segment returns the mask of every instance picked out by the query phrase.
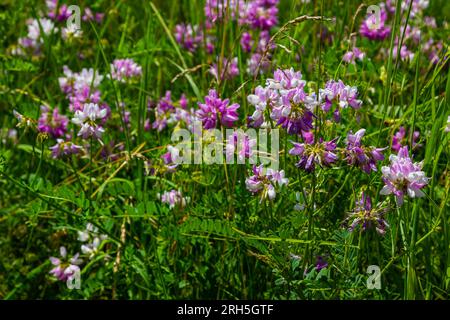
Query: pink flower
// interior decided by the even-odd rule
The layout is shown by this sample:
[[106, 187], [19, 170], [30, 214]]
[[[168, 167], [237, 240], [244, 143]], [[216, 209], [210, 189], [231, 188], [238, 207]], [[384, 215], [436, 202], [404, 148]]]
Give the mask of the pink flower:
[[51, 257], [49, 258], [51, 262], [55, 267], [50, 271], [50, 274], [54, 275], [58, 280], [63, 281], [71, 280], [75, 274], [80, 272], [79, 266], [82, 262], [82, 260], [78, 258], [79, 254], [75, 254], [72, 258], [68, 259], [67, 256], [67, 250], [64, 246], [60, 247], [60, 252], [61, 258]]
[[245, 182], [247, 190], [248, 190], [254, 194], [260, 194], [260, 202], [266, 199], [274, 200], [276, 196], [276, 187], [281, 187], [288, 184], [288, 179], [284, 177], [284, 170], [279, 171], [271, 169], [265, 169], [262, 165], [258, 166], [254, 165], [252, 171], [253, 175], [247, 178]]
[[49, 134], [54, 138], [58, 138], [63, 136], [67, 131], [68, 119], [65, 115], [60, 115], [58, 108], [54, 108], [52, 112], [47, 106], [41, 106], [42, 113], [38, 121], [38, 130], [41, 132], [45, 132]]
[[80, 152], [84, 149], [82, 147], [75, 144], [69, 141], [65, 141], [62, 139], [57, 139], [57, 143], [49, 149], [52, 151], [52, 157], [56, 159], [56, 158], [60, 158], [64, 156], [81, 153]]
[[157, 194], [163, 204], [164, 203], [169, 204], [169, 208], [172, 209], [177, 206], [181, 208], [184, 208], [189, 201], [189, 197], [183, 197], [181, 192], [177, 190], [172, 190], [168, 192], [166, 191], [161, 195]]
[[111, 78], [121, 82], [125, 82], [128, 80], [137, 78], [142, 75], [142, 67], [140, 66], [131, 59], [115, 59], [111, 65]]
[[336, 139], [326, 142], [320, 141], [316, 143], [313, 142], [309, 143], [299, 143], [291, 141], [294, 146], [289, 152], [290, 155], [299, 156], [300, 159], [296, 166], [303, 169], [308, 172], [311, 172], [315, 170], [315, 165], [317, 164], [320, 166], [331, 166], [338, 158], [334, 151], [336, 148], [336, 143], [334, 142], [338, 139]]
[[199, 109], [196, 114], [200, 121], [202, 122], [204, 129], [211, 129], [216, 127], [218, 120], [224, 127], [231, 127], [238, 119], [238, 115], [237, 110], [240, 106], [236, 103], [229, 106], [229, 99], [221, 100], [218, 95], [215, 89], [211, 89], [208, 96], [205, 97], [205, 103], [199, 103]]
[[425, 194], [420, 190], [427, 185], [430, 178], [426, 177], [424, 172], [421, 170], [424, 163], [413, 163], [408, 153], [408, 147], [406, 146], [400, 148], [398, 155], [391, 155], [389, 159], [390, 161], [390, 166], [382, 166], [383, 180], [385, 185], [380, 192], [380, 194], [385, 195], [394, 194], [398, 205], [401, 206], [403, 203], [404, 196], [407, 195], [412, 198], [419, 197], [423, 197]]
[[77, 136], [81, 136], [86, 139], [92, 136], [96, 139], [100, 139], [104, 129], [98, 125], [97, 121], [101, 120], [106, 117], [107, 113], [107, 109], [100, 109], [98, 105], [92, 103], [84, 104], [83, 111], [77, 110], [73, 119], [72, 120], [73, 123], [80, 126], [81, 128]]
[[229, 60], [225, 58], [223, 58], [221, 62], [220, 77], [219, 76], [219, 66], [220, 61], [217, 62], [212, 65], [209, 71], [219, 82], [219, 77], [222, 82], [225, 79], [231, 79], [239, 75], [238, 61], [237, 57], [236, 57], [231, 60]]

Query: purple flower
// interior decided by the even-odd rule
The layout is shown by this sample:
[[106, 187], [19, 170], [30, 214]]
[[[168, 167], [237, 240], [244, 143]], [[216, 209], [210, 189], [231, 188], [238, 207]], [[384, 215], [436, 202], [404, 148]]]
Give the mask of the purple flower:
[[263, 74], [269, 70], [271, 66], [271, 62], [268, 55], [267, 55], [263, 57], [263, 55], [259, 53], [255, 53], [251, 55], [251, 56], [247, 61], [247, 73], [253, 76], [255, 76], [258, 71], [260, 73], [258, 74]]
[[387, 13], [385, 9], [381, 7], [379, 19], [376, 14], [370, 14], [362, 23], [359, 30], [362, 36], [372, 40], [383, 40], [388, 37], [391, 31], [389, 27], [385, 25], [387, 18]]
[[62, 4], [59, 6], [59, 10], [57, 13], [58, 1], [59, 0], [47, 0], [46, 3], [48, 11], [48, 17], [53, 20], [56, 20], [60, 22], [67, 20], [70, 16], [71, 14], [68, 10], [68, 8], [66, 4]]
[[161, 195], [158, 194], [158, 198], [160, 198], [161, 202], [164, 203], [169, 204], [169, 208], [172, 209], [176, 206], [180, 208], [184, 208], [191, 198], [187, 197], [183, 197], [181, 192], [177, 190], [172, 190], [168, 192], [166, 191]]
[[328, 267], [328, 262], [321, 256], [317, 256], [316, 263], [315, 267], [316, 271], [319, 271], [327, 267]]
[[245, 22], [251, 27], [255, 29], [268, 30], [277, 25], [278, 21], [278, 16], [277, 18], [278, 10], [277, 6], [278, 0], [274, 1], [272, 0], [254, 0], [249, 3], [247, 9], [245, 12]]
[[62, 246], [60, 249], [60, 254], [61, 258], [51, 257], [49, 258], [51, 262], [55, 267], [50, 271], [50, 274], [54, 275], [58, 280], [63, 281], [71, 280], [75, 273], [79, 273], [80, 271], [79, 265], [82, 263], [82, 260], [78, 258], [80, 254], [76, 254], [71, 258], [67, 260], [67, 252], [66, 248]]
[[241, 0], [206, 0], [205, 6], [204, 8], [207, 25], [210, 28], [214, 24], [219, 21], [225, 19], [229, 14], [232, 20], [239, 16], [239, 11], [243, 10], [246, 4]]
[[140, 66], [131, 59], [115, 59], [111, 65], [111, 78], [122, 82], [126, 82], [126, 80], [133, 79], [142, 76], [142, 67]]
[[68, 119], [65, 115], [60, 115], [58, 108], [54, 108], [52, 112], [47, 106], [41, 106], [42, 113], [38, 121], [38, 130], [41, 132], [45, 132], [49, 134], [54, 138], [58, 138], [63, 136], [67, 131]]
[[98, 120], [101, 120], [106, 117], [107, 113], [107, 109], [100, 109], [98, 105], [93, 103], [89, 103], [84, 105], [83, 111], [77, 110], [72, 121], [75, 124], [80, 126], [81, 128], [78, 134], [80, 136], [84, 139], [88, 139], [89, 137], [93, 137], [96, 139], [100, 139], [102, 134], [104, 131], [103, 127], [99, 126], [97, 123]]
[[188, 101], [185, 95], [183, 94], [180, 99], [178, 105], [172, 101], [171, 92], [167, 91], [164, 97], [161, 98], [154, 109], [155, 115], [155, 120], [152, 124], [152, 128], [161, 131], [165, 128], [170, 124], [180, 124], [184, 123], [189, 126], [193, 120], [193, 110], [186, 110], [188, 105]]
[[[407, 60], [412, 61], [414, 57], [414, 53], [408, 49], [406, 45], [402, 45], [400, 49], [400, 57], [402, 61], [406, 61]], [[395, 44], [392, 50], [394, 59], [397, 59], [398, 51], [398, 46], [399, 45]]]
[[247, 190], [248, 190], [254, 194], [260, 194], [260, 203], [267, 198], [271, 200], [275, 199], [276, 195], [276, 186], [281, 187], [288, 184], [288, 179], [284, 177], [284, 170], [279, 171], [268, 168], [266, 171], [262, 164], [259, 166], [253, 165], [253, 170], [252, 168], [253, 175], [247, 178], [245, 182]]
[[[403, 143], [408, 143], [409, 137], [406, 137], [406, 131], [405, 129], [402, 125], [397, 132], [395, 134], [392, 139], [392, 149], [396, 152], [398, 152], [403, 145]], [[417, 144], [417, 140], [419, 139], [420, 135], [419, 131], [414, 131], [413, 136], [413, 142], [412, 148], [413, 150], [422, 145]]]
[[238, 163], [244, 163], [245, 159], [252, 157], [253, 153], [255, 145], [256, 147], [257, 142], [256, 138], [251, 139], [249, 136], [241, 131], [237, 131], [228, 137], [226, 144], [225, 155], [226, 153], [226, 159], [228, 163], [233, 159], [234, 161], [234, 156], [237, 152]]
[[353, 49], [344, 54], [343, 59], [344, 62], [349, 63], [355, 64], [355, 60], [357, 59], [361, 61], [364, 59], [365, 55], [359, 48], [355, 47], [353, 47]]
[[193, 26], [189, 24], [179, 24], [175, 26], [174, 36], [176, 40], [180, 46], [191, 52], [195, 52], [201, 44], [203, 40], [203, 34], [197, 25]]
[[357, 199], [355, 209], [351, 212], [349, 214], [345, 221], [348, 226], [348, 230], [351, 231], [355, 230], [357, 226], [361, 226], [362, 230], [366, 230], [372, 227], [374, 227], [379, 234], [384, 235], [387, 227], [390, 227], [384, 218], [384, 216], [388, 209], [379, 207], [377, 208], [372, 208], [371, 198], [363, 192], [361, 197], [358, 201]]
[[231, 127], [238, 119], [238, 115], [237, 110], [240, 106], [236, 103], [229, 106], [229, 99], [221, 100], [218, 95], [215, 89], [209, 90], [209, 95], [205, 97], [205, 103], [198, 103], [200, 109], [198, 110], [196, 114], [198, 118], [202, 123], [204, 129], [211, 129], [216, 127], [218, 119], [222, 125], [226, 127]]
[[85, 8], [83, 17], [82, 18], [83, 21], [94, 21], [98, 23], [101, 23], [104, 17], [104, 13], [95, 13], [95, 15], [89, 7], [88, 7], [86, 8]]
[[251, 51], [253, 46], [253, 42], [251, 34], [247, 32], [244, 32], [241, 37], [240, 43], [243, 51], [245, 52], [249, 52]]
[[[225, 79], [229, 80], [239, 75], [238, 61], [237, 57], [236, 57], [231, 60], [229, 60], [225, 58], [222, 59], [220, 67], [220, 72], [219, 71], [219, 67], [220, 61], [217, 62], [212, 65], [209, 71], [216, 79], [218, 82], [219, 80], [222, 81]], [[220, 77], [219, 78], [219, 73], [220, 73]]]
[[404, 196], [407, 195], [412, 198], [419, 197], [423, 197], [425, 194], [420, 190], [427, 185], [430, 178], [426, 177], [424, 172], [422, 170], [423, 163], [413, 163], [408, 153], [408, 147], [406, 146], [400, 148], [398, 155], [391, 154], [389, 159], [390, 161], [390, 166], [383, 166], [382, 168], [383, 180], [385, 185], [380, 192], [380, 194], [385, 195], [394, 194], [398, 205], [401, 206], [403, 203]]
[[249, 117], [250, 125], [254, 127], [260, 127], [265, 121], [264, 115], [268, 102], [269, 96], [272, 92], [269, 89], [259, 86], [255, 88], [255, 93], [248, 96], [247, 99], [248, 102], [255, 107], [254, 113]]
[[368, 174], [372, 171], [377, 171], [376, 162], [384, 160], [382, 152], [385, 148], [366, 147], [361, 144], [361, 140], [365, 133], [365, 129], [360, 129], [354, 134], [350, 131], [347, 136], [346, 149], [344, 149], [345, 159], [349, 165], [359, 166], [362, 170]]
[[308, 172], [311, 172], [315, 170], [315, 165], [317, 164], [320, 166], [329, 166], [333, 163], [338, 159], [337, 155], [333, 152], [336, 148], [336, 143], [334, 142], [338, 139], [336, 139], [326, 142], [320, 141], [316, 143], [299, 143], [291, 141], [294, 146], [289, 152], [290, 155], [299, 156], [300, 159], [296, 166], [303, 169]]
[[80, 152], [84, 149], [82, 147], [75, 144], [69, 141], [65, 141], [62, 139], [57, 139], [57, 143], [49, 149], [52, 151], [52, 157], [56, 159], [56, 158], [60, 158], [64, 156], [81, 153]]
[[344, 84], [341, 80], [337, 81], [331, 80], [326, 83], [325, 88], [319, 90], [319, 102], [323, 111], [328, 112], [333, 105], [335, 105], [335, 109], [333, 115], [336, 122], [340, 122], [340, 110], [348, 107], [349, 106], [354, 109], [358, 109], [361, 107], [362, 101], [357, 99], [358, 95], [358, 91], [356, 87], [352, 87]]

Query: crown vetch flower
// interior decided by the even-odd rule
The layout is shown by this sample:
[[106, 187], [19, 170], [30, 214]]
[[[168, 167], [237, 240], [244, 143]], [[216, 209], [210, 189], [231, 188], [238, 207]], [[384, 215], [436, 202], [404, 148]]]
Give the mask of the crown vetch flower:
[[238, 163], [243, 163], [246, 158], [250, 158], [253, 154], [254, 148], [257, 143], [257, 138], [252, 138], [246, 134], [241, 131], [237, 131], [230, 135], [227, 140], [226, 145], [225, 151], [226, 157], [227, 162], [233, 160], [235, 154], [237, 154]]
[[344, 84], [341, 80], [336, 81], [331, 80], [326, 83], [325, 88], [319, 90], [319, 103], [321, 103], [321, 108], [327, 113], [335, 103], [335, 109], [333, 115], [336, 122], [340, 122], [340, 110], [348, 107], [349, 106], [354, 109], [358, 109], [362, 106], [362, 101], [357, 99], [358, 95], [358, 91], [356, 87], [349, 86]]
[[60, 249], [60, 258], [52, 257], [49, 258], [51, 263], [55, 266], [50, 272], [50, 274], [54, 275], [58, 280], [63, 281], [71, 280], [75, 274], [80, 271], [79, 265], [81, 265], [82, 261], [79, 257], [78, 253], [73, 256], [72, 258], [68, 259], [67, 256], [67, 252], [66, 248], [62, 246]]
[[354, 231], [359, 225], [364, 231], [370, 228], [375, 227], [376, 231], [381, 235], [384, 235], [386, 230], [389, 226], [384, 217], [385, 213], [387, 212], [387, 208], [383, 208], [379, 206], [375, 208], [372, 207], [371, 198], [363, 192], [360, 199], [356, 201], [355, 209], [350, 213], [344, 222], [347, 226], [349, 231]]
[[169, 204], [169, 208], [172, 209], [176, 206], [181, 207], [179, 208], [184, 208], [191, 198], [187, 197], [183, 197], [181, 191], [176, 190], [172, 190], [170, 191], [166, 191], [161, 195], [157, 194], [160, 199], [162, 203], [164, 203]]
[[41, 108], [42, 113], [38, 121], [38, 130], [41, 132], [45, 132], [49, 134], [54, 138], [58, 138], [63, 136], [67, 131], [67, 126], [69, 121], [67, 117], [59, 114], [58, 108], [54, 108], [52, 112], [49, 107], [43, 105]]
[[263, 165], [258, 166], [254, 165], [252, 171], [253, 175], [247, 178], [245, 182], [247, 190], [248, 190], [254, 194], [260, 194], [260, 203], [267, 198], [271, 200], [275, 199], [276, 195], [276, 186], [281, 187], [288, 184], [288, 179], [284, 177], [284, 170], [279, 171], [268, 168], [266, 171]]
[[[399, 129], [395, 134], [392, 139], [392, 149], [396, 152], [398, 152], [403, 145], [403, 143], [407, 143], [407, 137], [405, 140], [406, 134], [406, 130], [402, 125]], [[414, 131], [413, 136], [413, 143], [412, 147], [413, 151], [416, 147], [420, 147], [420, 145], [418, 145], [417, 140], [419, 139], [420, 135], [419, 131]]]
[[176, 41], [183, 47], [190, 52], [195, 52], [198, 47], [199, 47], [203, 40], [203, 33], [197, 25], [193, 26], [189, 24], [177, 24], [175, 27], [175, 31], [174, 33]]
[[137, 64], [134, 60], [130, 59], [115, 59], [111, 65], [111, 78], [121, 82], [125, 82], [127, 80], [139, 77], [142, 75], [142, 67]]
[[350, 63], [355, 64], [355, 60], [357, 59], [361, 61], [364, 59], [365, 55], [366, 54], [359, 49], [360, 48], [355, 47], [354, 46], [352, 50], [345, 53], [343, 57], [343, 61], [347, 63]]
[[372, 171], [377, 171], [376, 162], [384, 160], [384, 156], [381, 152], [387, 148], [366, 147], [361, 144], [361, 140], [365, 133], [365, 129], [360, 129], [354, 134], [350, 131], [347, 136], [346, 147], [343, 151], [345, 155], [345, 159], [349, 165], [354, 165], [359, 167], [368, 174]]
[[311, 172], [315, 170], [315, 164], [318, 164], [320, 166], [329, 166], [337, 160], [338, 156], [334, 152], [337, 138], [327, 142], [321, 141], [317, 142], [311, 141], [311, 143], [306, 142], [304, 143], [299, 143], [291, 141], [294, 146], [289, 152], [290, 155], [300, 156], [300, 159], [296, 166], [303, 169], [308, 172]]
[[359, 30], [361, 35], [369, 39], [374, 40], [383, 40], [388, 37], [391, 31], [389, 27], [385, 25], [387, 18], [387, 13], [385, 9], [381, 5], [379, 20], [376, 14], [372, 14], [367, 17], [362, 23]]
[[84, 105], [83, 111], [77, 110], [74, 117], [72, 120], [73, 123], [80, 126], [81, 128], [77, 136], [81, 136], [84, 140], [90, 137], [94, 137], [96, 139], [100, 139], [104, 130], [101, 126], [97, 124], [97, 121], [102, 119], [106, 117], [107, 113], [107, 109], [100, 109], [98, 105], [93, 103], [89, 103]]
[[223, 58], [221, 62], [221, 63], [220, 78], [219, 75], [219, 69], [218, 65], [220, 62], [214, 63], [211, 67], [209, 71], [217, 80], [231, 79], [239, 75], [238, 61], [237, 57], [236, 57], [230, 60], [226, 59], [228, 58]]
[[211, 129], [216, 127], [218, 120], [224, 127], [231, 127], [238, 119], [238, 115], [237, 110], [240, 106], [236, 103], [229, 105], [229, 99], [222, 100], [218, 96], [216, 90], [212, 89], [209, 92], [208, 96], [205, 97], [205, 103], [198, 103], [200, 109], [196, 111], [196, 115], [203, 125], [204, 129]]
[[380, 194], [385, 195], [394, 194], [398, 205], [401, 206], [404, 200], [404, 196], [407, 195], [412, 198], [419, 197], [423, 197], [425, 194], [420, 190], [428, 184], [430, 178], [426, 177], [425, 173], [422, 169], [423, 163], [413, 163], [413, 162], [408, 153], [408, 147], [406, 146], [400, 148], [398, 155], [391, 154], [389, 159], [390, 161], [390, 166], [383, 166], [382, 168], [383, 180], [385, 185], [380, 192]]
[[269, 30], [273, 27], [278, 24], [278, 7], [277, 9], [278, 0], [254, 0], [249, 3], [247, 8], [245, 11], [245, 19], [240, 19], [246, 22], [250, 27], [254, 29]]
[[75, 144], [70, 141], [65, 141], [61, 138], [57, 139], [57, 143], [53, 146], [49, 148], [52, 152], [52, 157], [56, 159], [56, 158], [60, 158], [64, 156], [80, 153], [83, 149], [84, 148], [80, 146]]

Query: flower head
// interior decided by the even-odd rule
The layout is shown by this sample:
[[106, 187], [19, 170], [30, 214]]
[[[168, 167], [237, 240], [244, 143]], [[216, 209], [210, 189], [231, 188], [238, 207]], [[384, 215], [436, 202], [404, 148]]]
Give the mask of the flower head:
[[240, 106], [237, 103], [229, 105], [229, 99], [222, 100], [218, 96], [216, 90], [212, 89], [209, 92], [208, 96], [205, 97], [205, 102], [198, 104], [200, 109], [197, 111], [196, 115], [203, 125], [204, 129], [209, 129], [216, 128], [218, 122], [220, 122], [223, 126], [227, 127], [231, 127], [238, 119], [238, 115], [237, 110]]
[[67, 117], [59, 114], [59, 109], [54, 107], [53, 111], [48, 108], [50, 107], [45, 106], [41, 106], [42, 113], [38, 121], [38, 130], [41, 132], [45, 132], [49, 134], [54, 138], [58, 138], [63, 136], [67, 131], [67, 126], [69, 121]]
[[[407, 143], [406, 132], [406, 130], [402, 125], [397, 132], [395, 134], [392, 139], [392, 149], [396, 152], [398, 152], [403, 145], [403, 144]], [[419, 131], [414, 131], [413, 135], [413, 139], [412, 143], [413, 143], [412, 149], [414, 150], [416, 148], [421, 146], [417, 143], [418, 138], [419, 139], [420, 135]]]
[[391, 155], [389, 159], [391, 165], [382, 167], [383, 180], [385, 185], [380, 192], [380, 194], [385, 195], [394, 194], [398, 205], [400, 206], [403, 204], [404, 196], [407, 195], [412, 198], [419, 197], [423, 197], [425, 194], [420, 190], [427, 185], [430, 178], [426, 177], [424, 171], [422, 171], [423, 163], [413, 163], [408, 153], [408, 147], [406, 146], [400, 148], [398, 155]]
[[265, 169], [262, 165], [258, 166], [254, 165], [252, 171], [253, 175], [247, 178], [245, 182], [247, 190], [248, 190], [254, 194], [260, 194], [260, 203], [267, 198], [271, 200], [275, 199], [276, 195], [276, 188], [281, 187], [288, 184], [288, 179], [284, 177], [284, 170], [279, 171], [271, 169]]
[[374, 227], [379, 234], [384, 235], [387, 227], [390, 227], [384, 218], [384, 216], [388, 209], [379, 207], [375, 208], [372, 207], [371, 198], [363, 192], [361, 197], [358, 201], [357, 199], [355, 209], [351, 212], [349, 214], [345, 221], [348, 226], [348, 230], [351, 231], [355, 230], [357, 226], [361, 226], [362, 230], [366, 230], [372, 227]]
[[68, 259], [67, 252], [66, 248], [62, 246], [60, 249], [60, 258], [52, 257], [49, 258], [51, 263], [55, 266], [50, 272], [50, 274], [54, 275], [58, 280], [63, 281], [71, 280], [78, 271], [78, 274], [80, 270], [79, 265], [83, 262], [79, 257], [79, 253], [75, 254], [72, 258]]
[[169, 191], [166, 191], [161, 195], [158, 194], [158, 196], [161, 200], [162, 204], [163, 203], [169, 204], [169, 208], [172, 209], [176, 206], [181, 207], [179, 208], [184, 208], [189, 201], [189, 197], [183, 197], [181, 192], [177, 190], [173, 190]]
[[308, 172], [311, 172], [315, 170], [315, 165], [317, 164], [320, 166], [329, 166], [337, 160], [338, 158], [334, 151], [336, 148], [336, 139], [326, 142], [321, 141], [317, 142], [312, 141], [303, 143], [291, 142], [295, 147], [288, 151], [290, 155], [300, 156], [300, 159], [296, 166], [303, 169]]
[[107, 109], [100, 109], [98, 105], [93, 103], [89, 103], [84, 105], [83, 111], [77, 110], [73, 119], [72, 120], [73, 123], [80, 126], [81, 128], [78, 135], [86, 139], [90, 137], [94, 137], [96, 139], [100, 139], [102, 134], [104, 130], [97, 122], [102, 119], [106, 117], [107, 113]]
[[60, 158], [64, 156], [81, 153], [83, 149], [84, 148], [80, 146], [75, 144], [70, 141], [64, 141], [63, 139], [57, 138], [57, 143], [49, 149], [52, 151], [52, 157], [56, 159], [56, 158]]
[[360, 129], [354, 134], [350, 131], [347, 136], [346, 147], [344, 150], [345, 158], [349, 165], [354, 165], [359, 167], [365, 172], [369, 174], [372, 171], [377, 171], [376, 162], [384, 160], [384, 156], [381, 152], [387, 148], [379, 148], [363, 146], [361, 141], [365, 133], [365, 129]]
[[111, 65], [111, 75], [112, 79], [117, 80], [121, 82], [125, 82], [130, 79], [134, 79], [142, 75], [142, 67], [135, 62], [131, 59], [115, 59]]

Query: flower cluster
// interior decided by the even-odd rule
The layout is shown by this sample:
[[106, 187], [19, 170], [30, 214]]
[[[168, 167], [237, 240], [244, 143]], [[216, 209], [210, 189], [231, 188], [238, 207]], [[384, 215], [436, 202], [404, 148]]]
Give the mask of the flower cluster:
[[98, 105], [93, 103], [86, 103], [82, 111], [78, 110], [76, 111], [73, 119], [72, 120], [73, 123], [81, 127], [80, 131], [78, 132], [78, 136], [80, 136], [84, 139], [89, 139], [87, 138], [92, 137], [96, 139], [100, 139], [104, 130], [102, 126], [98, 124], [98, 120], [105, 118], [107, 114], [107, 109], [100, 109]]
[[230, 163], [231, 160], [234, 159], [234, 155], [237, 154], [238, 163], [244, 163], [246, 159], [251, 158], [254, 154], [254, 148], [257, 143], [257, 139], [253, 138], [246, 134], [241, 131], [237, 131], [228, 137], [225, 148], [225, 152], [227, 163]]
[[238, 115], [237, 110], [240, 106], [236, 103], [229, 105], [229, 99], [223, 100], [219, 98], [216, 90], [211, 89], [205, 99], [205, 103], [198, 103], [199, 109], [196, 113], [197, 117], [202, 123], [204, 129], [212, 129], [217, 127], [217, 122], [226, 127], [231, 127], [238, 119]]
[[[185, 95], [182, 94], [178, 102], [172, 102], [171, 91], [166, 91], [165, 96], [160, 99], [154, 108], [152, 108], [152, 104], [149, 101], [149, 108], [154, 111], [155, 117], [155, 121], [151, 124], [151, 128], [161, 131], [167, 127], [167, 125], [181, 125], [183, 122], [187, 127], [193, 122], [194, 118], [194, 110], [188, 110], [188, 101]], [[148, 130], [150, 129], [150, 121], [146, 120], [145, 129]]]
[[49, 107], [44, 105], [40, 107], [42, 112], [38, 122], [38, 131], [43, 132], [50, 134], [53, 138], [59, 138], [63, 136], [67, 131], [67, 126], [69, 121], [67, 117], [59, 113], [59, 108], [55, 107], [52, 112]]
[[239, 75], [238, 60], [236, 56], [235, 58], [234, 58], [230, 60], [226, 58], [220, 59], [219, 57], [217, 63], [214, 63], [211, 67], [209, 71], [216, 79], [218, 81], [222, 81], [225, 79], [231, 79]]
[[58, 138], [56, 144], [50, 148], [52, 156], [55, 159], [74, 154], [78, 154], [82, 152], [83, 148], [82, 146], [77, 145], [70, 141], [65, 141], [62, 139]]
[[[403, 145], [409, 140], [409, 137], [406, 137], [406, 130], [402, 125], [397, 132], [395, 134], [392, 139], [392, 149], [396, 152], [398, 152]], [[412, 148], [413, 150], [421, 146], [421, 145], [417, 142], [420, 136], [420, 135], [419, 131], [414, 131], [413, 134]]]
[[354, 231], [359, 225], [363, 231], [375, 226], [376, 231], [381, 235], [385, 234], [386, 230], [389, 226], [384, 217], [387, 211], [387, 208], [373, 208], [372, 205], [371, 198], [364, 193], [362, 193], [361, 199], [356, 201], [355, 209], [351, 212], [349, 214], [344, 223], [348, 225], [348, 231]]
[[255, 90], [255, 94], [248, 95], [248, 102], [256, 107], [252, 116], [249, 118], [251, 127], [259, 127], [266, 122], [265, 115], [267, 107], [270, 114], [270, 119], [282, 127], [286, 129], [289, 134], [299, 134], [303, 131], [310, 131], [313, 127], [312, 123], [314, 116], [312, 112], [314, 99], [304, 91], [306, 81], [302, 80], [302, 76], [300, 72], [296, 72], [293, 68], [285, 70], [276, 69], [273, 79], [267, 79], [265, 87], [258, 86]]
[[52, 32], [56, 32], [58, 30], [52, 21], [48, 19], [44, 18], [38, 19], [31, 19], [27, 21], [28, 27], [28, 32], [27, 36], [18, 39], [18, 46], [14, 49], [12, 53], [16, 55], [24, 56], [28, 54], [35, 55], [39, 55], [41, 52], [41, 48], [45, 38], [46, 37], [50, 36]]
[[276, 187], [281, 187], [288, 184], [288, 179], [284, 177], [284, 170], [279, 171], [271, 169], [272, 168], [265, 169], [263, 165], [258, 166], [254, 165], [252, 169], [253, 175], [249, 177], [245, 180], [246, 188], [254, 194], [260, 194], [260, 203], [267, 198], [271, 200], [275, 199], [276, 195]]
[[344, 54], [343, 58], [342, 58], [344, 62], [348, 63], [355, 64], [355, 61], [358, 60], [362, 61], [364, 59], [365, 55], [366, 54], [359, 49], [360, 48], [354, 47], [349, 51]]
[[54, 268], [49, 272], [59, 280], [62, 281], [72, 280], [75, 274], [80, 272], [80, 268], [79, 265], [81, 265], [83, 261], [79, 257], [79, 253], [75, 254], [70, 260], [67, 256], [67, 252], [66, 248], [62, 246], [60, 249], [60, 258], [52, 257], [49, 258], [54, 267]]
[[81, 247], [82, 253], [86, 255], [91, 259], [99, 252], [101, 245], [104, 241], [108, 239], [108, 236], [104, 234], [100, 234], [97, 227], [90, 223], [87, 223], [85, 231], [78, 231], [78, 240], [84, 244]]
[[376, 162], [384, 160], [384, 156], [381, 152], [387, 148], [366, 147], [361, 144], [362, 137], [364, 136], [366, 129], [360, 129], [354, 135], [350, 131], [347, 136], [346, 147], [344, 150], [345, 158], [349, 165], [359, 166], [362, 170], [368, 174], [372, 171], [377, 171]]
[[112, 79], [117, 80], [121, 82], [126, 82], [127, 80], [136, 78], [142, 76], [142, 67], [140, 66], [131, 59], [115, 59], [111, 65], [111, 75]]
[[162, 203], [164, 203], [169, 204], [169, 208], [172, 209], [175, 207], [184, 208], [189, 201], [189, 197], [183, 197], [181, 191], [176, 190], [172, 190], [170, 191], [166, 191], [161, 195], [157, 194], [160, 199]]
[[[269, 49], [273, 49], [274, 45], [269, 45], [270, 31], [278, 22], [278, 0], [254, 0], [247, 2], [240, 0], [207, 0], [204, 8], [206, 21], [203, 28], [198, 25], [193, 25], [184, 23], [176, 24], [174, 32], [174, 36], [179, 45], [190, 52], [195, 52], [201, 47], [205, 49], [207, 54], [213, 54], [214, 50], [214, 41], [216, 33], [213, 28], [224, 21], [229, 20], [236, 21], [244, 31], [241, 38], [241, 45], [244, 52], [251, 54], [247, 61], [247, 72], [252, 75], [265, 72], [270, 68], [270, 54]], [[237, 62], [237, 58], [229, 59], [222, 57], [216, 58], [210, 69], [210, 73], [217, 79], [230, 79], [239, 74]]]
[[194, 26], [187, 24], [181, 23], [183, 24], [176, 24], [174, 34], [176, 40], [182, 47], [190, 52], [195, 52], [199, 47], [202, 43], [203, 39], [203, 33], [199, 27], [200, 26]]
[[362, 23], [359, 30], [361, 35], [369, 39], [374, 40], [383, 40], [389, 36], [390, 32], [390, 27], [386, 26], [387, 14], [384, 4], [379, 4], [380, 10], [379, 16], [373, 13], [368, 16]]
[[328, 112], [334, 106], [335, 108], [333, 114], [334, 120], [339, 123], [341, 116], [341, 109], [345, 109], [349, 106], [354, 109], [358, 109], [362, 106], [362, 101], [358, 99], [358, 92], [357, 88], [352, 86], [346, 85], [340, 80], [337, 81], [331, 80], [326, 83], [325, 88], [319, 90], [319, 102], [323, 111]]
[[288, 151], [290, 155], [299, 156], [300, 159], [296, 166], [303, 169], [308, 172], [311, 172], [315, 170], [315, 165], [324, 166], [329, 166], [335, 162], [339, 157], [333, 152], [336, 148], [336, 139], [327, 142], [321, 141], [314, 143], [313, 141], [309, 143], [307, 142], [303, 143], [291, 142], [295, 147]]
[[423, 197], [425, 194], [420, 190], [428, 184], [429, 178], [427, 178], [422, 170], [423, 163], [413, 163], [412, 159], [409, 157], [408, 148], [407, 146], [400, 148], [398, 155], [390, 155], [390, 165], [382, 167], [383, 180], [385, 184], [380, 193], [383, 195], [395, 194], [397, 205], [401, 206], [404, 200], [404, 196], [407, 195], [412, 198], [419, 197]]

